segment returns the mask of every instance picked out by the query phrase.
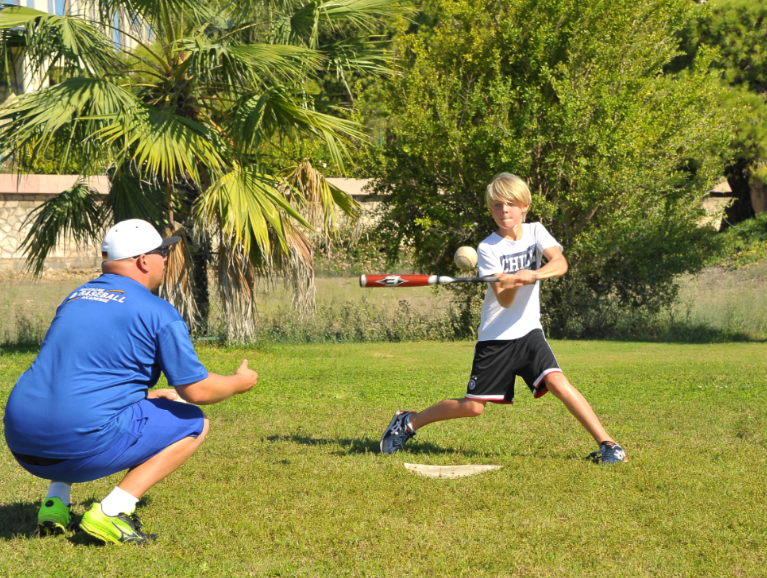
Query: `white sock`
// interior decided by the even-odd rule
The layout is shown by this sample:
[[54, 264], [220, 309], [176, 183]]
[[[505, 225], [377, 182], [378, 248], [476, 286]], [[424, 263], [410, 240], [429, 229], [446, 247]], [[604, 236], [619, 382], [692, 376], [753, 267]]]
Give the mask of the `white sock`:
[[50, 484], [46, 498], [59, 498], [65, 505], [69, 506], [71, 498], [70, 499], [71, 485], [63, 482], [55, 482], [55, 481]]
[[410, 420], [410, 415], [408, 415], [406, 419], [406, 426], [411, 432], [415, 433], [416, 430], [413, 427]]
[[105, 499], [101, 501], [101, 505], [103, 513], [108, 516], [115, 516], [121, 513], [130, 514], [135, 510], [135, 507], [139, 499], [126, 492], [118, 487], [115, 487], [109, 495]]

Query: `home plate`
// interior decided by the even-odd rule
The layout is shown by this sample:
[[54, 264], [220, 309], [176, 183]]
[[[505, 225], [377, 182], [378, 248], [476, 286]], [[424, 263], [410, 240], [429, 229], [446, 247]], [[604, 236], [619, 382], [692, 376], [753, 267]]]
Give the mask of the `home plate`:
[[468, 465], [446, 466], [439, 466], [427, 465], [404, 463], [404, 466], [407, 470], [412, 471], [420, 475], [432, 478], [445, 479], [452, 479], [470, 476], [502, 468], [502, 466], [496, 465]]

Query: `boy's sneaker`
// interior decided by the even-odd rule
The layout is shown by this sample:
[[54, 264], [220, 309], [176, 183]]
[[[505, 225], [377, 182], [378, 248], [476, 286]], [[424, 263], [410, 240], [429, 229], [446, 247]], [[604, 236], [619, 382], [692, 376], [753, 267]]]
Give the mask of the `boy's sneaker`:
[[102, 512], [101, 503], [94, 503], [85, 513], [80, 523], [80, 528], [89, 535], [105, 542], [114, 544], [129, 543], [140, 545], [156, 539], [156, 535], [142, 533], [141, 528], [141, 523], [137, 515], [121, 513], [116, 516], [108, 516]]
[[64, 504], [60, 498], [54, 497], [44, 499], [38, 514], [38, 531], [41, 536], [64, 533], [71, 525], [71, 521], [70, 507]]
[[596, 463], [607, 464], [612, 464], [625, 462], [629, 461], [622, 447], [614, 442], [607, 441], [600, 443], [600, 450], [591, 453], [586, 459], [590, 459]]
[[402, 448], [407, 441], [416, 435], [416, 432], [406, 426], [407, 416], [412, 412], [400, 410], [395, 413], [389, 425], [381, 437], [380, 446], [381, 452], [385, 454], [391, 454]]

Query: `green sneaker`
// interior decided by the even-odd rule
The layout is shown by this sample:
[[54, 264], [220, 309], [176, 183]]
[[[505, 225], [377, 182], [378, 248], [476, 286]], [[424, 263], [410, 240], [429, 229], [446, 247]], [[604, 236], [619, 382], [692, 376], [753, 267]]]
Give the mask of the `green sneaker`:
[[101, 503], [94, 503], [84, 514], [80, 523], [80, 528], [89, 535], [105, 542], [114, 544], [129, 543], [140, 545], [156, 539], [156, 535], [142, 533], [141, 528], [141, 522], [135, 513], [129, 514], [121, 513], [116, 516], [108, 516], [102, 512]]
[[55, 497], [53, 498], [46, 498], [41, 505], [38, 515], [38, 531], [41, 536], [64, 533], [70, 526], [71, 522], [70, 507], [64, 504], [60, 498]]

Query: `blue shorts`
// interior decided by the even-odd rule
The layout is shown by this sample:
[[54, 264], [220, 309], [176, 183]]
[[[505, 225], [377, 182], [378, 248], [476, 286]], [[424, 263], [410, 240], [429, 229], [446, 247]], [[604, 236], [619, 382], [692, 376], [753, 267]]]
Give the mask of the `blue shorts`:
[[54, 465], [42, 466], [29, 464], [17, 459], [18, 463], [31, 474], [44, 479], [72, 483], [82, 483], [106, 477], [112, 474], [138, 466], [174, 443], [186, 437], [196, 437], [202, 433], [204, 426], [204, 414], [199, 407], [165, 399], [145, 399], [133, 405], [133, 418], [128, 429], [116, 443], [101, 453], [84, 458], [68, 459]]

